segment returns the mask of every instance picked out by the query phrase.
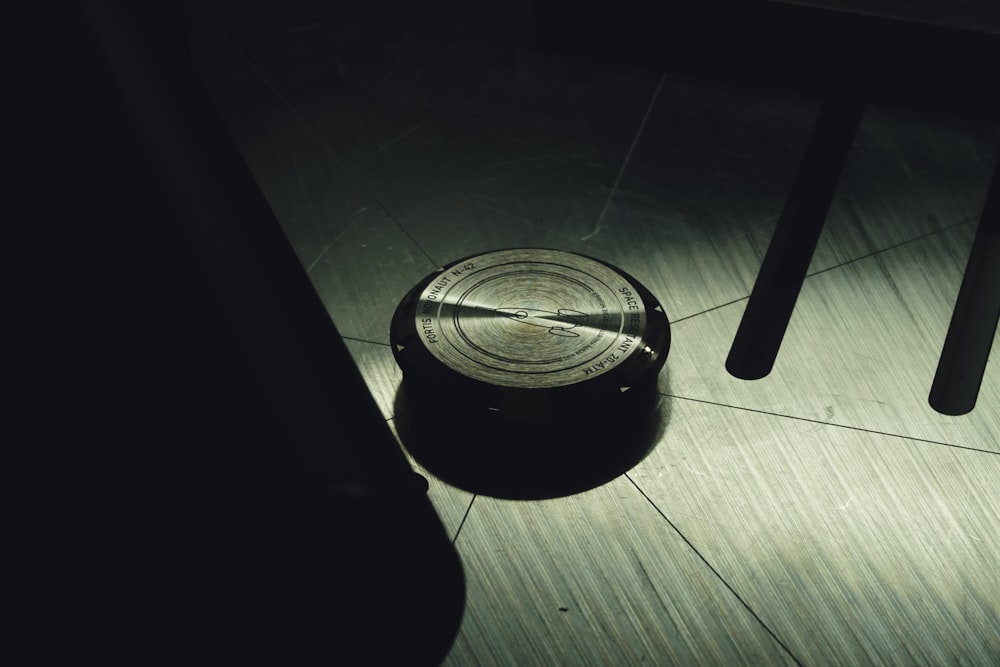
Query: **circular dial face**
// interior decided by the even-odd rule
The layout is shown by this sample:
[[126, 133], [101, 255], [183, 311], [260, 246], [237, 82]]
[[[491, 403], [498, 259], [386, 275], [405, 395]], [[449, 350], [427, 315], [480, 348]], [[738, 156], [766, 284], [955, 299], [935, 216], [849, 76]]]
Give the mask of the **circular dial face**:
[[578, 383], [611, 371], [645, 345], [646, 306], [635, 286], [609, 266], [583, 256], [552, 250], [522, 249], [492, 252], [470, 258], [439, 272], [417, 298], [415, 317], [416, 331], [431, 354], [449, 367], [469, 377], [500, 386], [530, 388], [547, 388]]

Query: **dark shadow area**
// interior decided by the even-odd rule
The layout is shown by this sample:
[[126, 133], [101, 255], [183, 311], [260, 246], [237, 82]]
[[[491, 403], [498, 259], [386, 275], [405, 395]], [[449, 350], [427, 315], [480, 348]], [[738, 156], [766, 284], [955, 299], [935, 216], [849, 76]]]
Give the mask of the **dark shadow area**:
[[713, 0], [697, 3], [626, 0], [607, 12], [603, 3], [562, 0], [534, 0], [533, 7], [543, 45], [547, 48], [602, 59], [746, 81], [821, 90], [826, 81], [846, 75], [863, 77], [870, 85], [870, 101], [996, 118], [998, 81], [991, 71], [1000, 56], [1000, 26], [987, 22], [975, 28], [916, 20], [778, 0]]
[[600, 406], [583, 406], [567, 418], [543, 422], [513, 422], [493, 417], [489, 411], [477, 411], [471, 407], [444, 406], [412, 398], [413, 392], [407, 392], [404, 382], [397, 393], [395, 408], [397, 432], [407, 450], [427, 470], [447, 483], [470, 492], [501, 498], [526, 500], [562, 497], [596, 488], [626, 472], [646, 457], [663, 437], [669, 420], [670, 400], [652, 389], [642, 390], [628, 403]]
[[20, 133], [31, 140], [18, 160], [25, 178], [12, 207], [31, 212], [11, 224], [1, 245], [4, 307], [0, 427], [5, 519], [5, 566], [0, 585], [0, 661], [5, 664], [250, 665], [434, 665], [444, 659], [461, 623], [465, 593], [461, 563], [421, 485], [401, 452], [270, 208], [199, 86], [186, 58], [175, 16], [159, 6], [121, 2], [48, 3], [49, 14], [24, 24], [49, 31], [34, 47], [35, 67]]

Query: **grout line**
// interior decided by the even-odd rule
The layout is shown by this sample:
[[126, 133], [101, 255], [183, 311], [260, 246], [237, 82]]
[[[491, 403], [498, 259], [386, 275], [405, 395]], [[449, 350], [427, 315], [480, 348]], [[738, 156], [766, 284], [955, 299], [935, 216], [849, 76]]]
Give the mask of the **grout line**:
[[745, 301], [750, 297], [747, 295], [713, 307], [704, 310], [693, 314], [689, 315], [670, 321], [670, 325], [674, 325], [685, 320], [691, 319], [742, 301]]
[[316, 129], [298, 112], [270, 79], [254, 63], [234, 40], [198, 2], [192, 2], [193, 6], [254, 74], [271, 92], [293, 117], [317, 142], [331, 161], [345, 174], [361, 187], [374, 201], [381, 210], [400, 230], [421, 254], [436, 267], [440, 266], [414, 238], [391, 212], [374, 190], [361, 179], [349, 171]]
[[1000, 456], [1000, 452], [916, 437], [901, 434], [885, 432], [854, 426], [829, 422], [751, 408], [712, 401], [664, 393], [660, 392], [662, 396], [682, 400], [749, 412], [810, 423], [862, 432], [870, 434], [890, 437], [928, 444], [942, 446], [996, 456]]
[[666, 77], [666, 72], [663, 72], [642, 119], [628, 151], [616, 177], [610, 192], [599, 215], [594, 228], [591, 232], [579, 240], [588, 241], [600, 231], [606, 213], [618, 189], [621, 180], [639, 141], [648, 120], [662, 90]]
[[[454, 546], [469, 516], [474, 503], [480, 494], [473, 494], [466, 509], [454, 534], [451, 539], [451, 544]], [[393, 421], [402, 416], [406, 416], [407, 413], [397, 413], [385, 419], [386, 423]], [[433, 473], [427, 471], [420, 473], [425, 476], [429, 475], [433, 477]], [[435, 505], [435, 511], [440, 519], [440, 512]], [[398, 429], [396, 435], [399, 438]], [[405, 445], [403, 449], [405, 452]], [[413, 467], [411, 463], [411, 468]]]
[[379, 345], [385, 347], [390, 347], [392, 346], [388, 343], [377, 341], [373, 341], [365, 339], [349, 336], [341, 335], [341, 338], [345, 340], [349, 340], [357, 342]]
[[[915, 237], [865, 254], [807, 274], [806, 279], [844, 267], [862, 260], [871, 258], [886, 252], [897, 249], [906, 245], [932, 237], [945, 232], [977, 221], [976, 217], [970, 217]], [[749, 294], [744, 296], [671, 321], [671, 325], [706, 314], [725, 307], [749, 299]]]
[[452, 545], [456, 544], [458, 537], [468, 518], [475, 500], [478, 498], [478, 494], [473, 494], [473, 495], [459, 524], [452, 539]]
[[807, 278], [831, 271], [862, 260], [899, 248], [908, 244], [923, 240], [961, 226], [977, 221], [976, 217], [971, 217], [939, 228], [921, 235], [868, 253], [860, 256], [820, 270], [807, 274]]
[[679, 528], [642, 489], [628, 472], [623, 475], [667, 523], [670, 527], [685, 543], [713, 574], [779, 645], [796, 664], [801, 666], [803, 664], [791, 650], [777, 635], [749, 604], [743, 598], [691, 541]]

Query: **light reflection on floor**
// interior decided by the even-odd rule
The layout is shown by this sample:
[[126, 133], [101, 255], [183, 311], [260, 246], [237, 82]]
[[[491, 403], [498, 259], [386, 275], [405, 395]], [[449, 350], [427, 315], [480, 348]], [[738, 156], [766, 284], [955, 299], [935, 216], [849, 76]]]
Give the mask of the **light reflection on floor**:
[[1000, 128], [981, 121], [888, 107], [868, 108], [773, 373], [753, 384], [729, 377], [723, 364], [819, 103], [808, 94], [546, 52], [532, 43], [526, 8], [496, 8], [488, 19], [433, 13], [380, 23], [330, 10], [318, 20], [289, 16], [249, 23], [206, 4], [207, 22], [195, 33], [205, 79], [243, 152], [392, 426], [400, 377], [387, 344], [389, 319], [400, 297], [430, 270], [459, 257], [503, 247], [549, 247], [591, 254], [627, 270], [655, 293], [674, 323], [674, 346], [661, 380], [669, 408], [662, 440], [634, 470], [601, 487], [565, 498], [525, 502], [479, 497], [431, 478], [431, 496], [464, 561], [470, 589], [465, 621], [447, 664], [945, 664], [992, 664], [1000, 659], [1000, 380], [995, 343], [977, 409], [964, 417], [944, 417], [925, 402], [1000, 138]]

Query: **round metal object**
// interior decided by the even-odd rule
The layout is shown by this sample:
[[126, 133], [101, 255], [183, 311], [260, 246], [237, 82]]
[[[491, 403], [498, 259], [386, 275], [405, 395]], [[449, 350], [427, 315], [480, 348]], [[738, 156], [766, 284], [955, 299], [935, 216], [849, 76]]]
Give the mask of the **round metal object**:
[[596, 401], [622, 402], [631, 391], [634, 396], [649, 390], [665, 360], [670, 341], [668, 320], [656, 299], [630, 275], [604, 262], [577, 254], [545, 249], [508, 249], [468, 257], [432, 273], [405, 296], [394, 316], [389, 337], [408, 390], [420, 397], [432, 396], [465, 409], [482, 409], [511, 420], [546, 420], [584, 408]]

